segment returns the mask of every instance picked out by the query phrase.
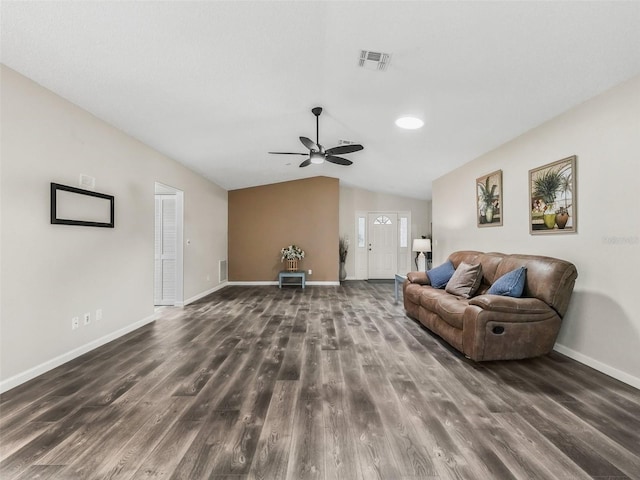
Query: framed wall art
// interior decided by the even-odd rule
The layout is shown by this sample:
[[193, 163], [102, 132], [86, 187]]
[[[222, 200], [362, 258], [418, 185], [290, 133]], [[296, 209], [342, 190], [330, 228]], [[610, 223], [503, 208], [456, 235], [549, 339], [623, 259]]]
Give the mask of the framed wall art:
[[95, 192], [56, 183], [50, 183], [50, 224], [113, 228], [115, 227], [114, 212], [114, 196]]
[[502, 207], [502, 170], [498, 170], [482, 177], [476, 179], [477, 215], [477, 226], [481, 227], [502, 226], [503, 222]]
[[545, 234], [577, 233], [576, 157], [572, 156], [534, 169], [529, 171], [529, 187], [530, 235]]

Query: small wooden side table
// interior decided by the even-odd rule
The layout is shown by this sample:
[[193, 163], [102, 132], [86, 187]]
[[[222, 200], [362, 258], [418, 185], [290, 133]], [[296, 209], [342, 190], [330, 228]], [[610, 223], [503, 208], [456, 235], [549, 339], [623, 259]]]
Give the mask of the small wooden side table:
[[[283, 284], [283, 280], [286, 278], [299, 278], [302, 289], [305, 289], [306, 277], [306, 271], [280, 271], [279, 274], [279, 288], [282, 288]], [[285, 285], [291, 284], [298, 285], [298, 283], [292, 283], [286, 282]]]

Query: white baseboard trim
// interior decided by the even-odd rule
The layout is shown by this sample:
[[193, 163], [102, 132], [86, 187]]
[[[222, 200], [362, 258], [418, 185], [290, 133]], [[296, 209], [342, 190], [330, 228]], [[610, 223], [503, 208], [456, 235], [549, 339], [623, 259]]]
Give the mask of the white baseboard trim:
[[620, 381], [636, 388], [640, 389], [640, 379], [629, 374], [574, 350], [560, 344], [555, 344], [554, 350], [562, 354], [588, 366]]
[[210, 289], [200, 293], [186, 300], [181, 304], [176, 303], [175, 307], [176, 306], [180, 307], [181, 306], [185, 306], [221, 289], [226, 286], [229, 282], [225, 281]]
[[[272, 285], [279, 286], [279, 281], [229, 281], [227, 285], [242, 286], [261, 286]], [[317, 286], [339, 286], [341, 282], [337, 281], [306, 281], [304, 285]], [[299, 283], [293, 284], [290, 286], [299, 285]]]
[[55, 368], [105, 344], [129, 333], [147, 324], [152, 322], [156, 319], [156, 315], [154, 314], [143, 319], [88, 343], [56, 357], [5, 380], [0, 383], [0, 393], [3, 393]]

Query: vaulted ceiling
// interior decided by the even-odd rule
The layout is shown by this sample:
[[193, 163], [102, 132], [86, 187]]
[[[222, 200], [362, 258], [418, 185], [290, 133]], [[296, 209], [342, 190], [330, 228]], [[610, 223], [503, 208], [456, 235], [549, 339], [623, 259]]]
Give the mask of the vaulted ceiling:
[[[1, 62], [230, 190], [320, 175], [340, 178], [342, 184], [429, 200], [432, 180], [601, 92], [640, 73], [640, 2], [410, 2], [320, 1], [296, 2], [247, 1], [151, 2], [17, 2], [4, 0], [1, 4]], [[320, 143], [330, 148], [345, 140], [365, 145], [363, 151], [346, 155], [355, 165], [344, 167], [327, 163], [298, 168], [303, 156], [268, 155], [268, 151], [306, 152], [298, 136], [315, 137], [315, 119], [309, 110], [316, 105], [325, 108], [320, 120]], [[387, 69], [380, 71], [358, 66], [361, 49], [392, 54]], [[400, 130], [393, 122], [403, 113], [422, 117], [426, 123], [420, 130]]]

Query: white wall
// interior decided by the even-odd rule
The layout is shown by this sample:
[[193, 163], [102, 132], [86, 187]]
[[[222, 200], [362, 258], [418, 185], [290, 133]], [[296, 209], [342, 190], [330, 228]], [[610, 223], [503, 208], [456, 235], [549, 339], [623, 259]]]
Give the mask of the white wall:
[[[216, 288], [218, 281], [218, 261], [227, 257], [227, 192], [221, 188], [6, 67], [1, 68], [1, 103], [1, 259], [0, 390], [5, 390], [151, 320], [153, 315], [154, 227], [154, 188], [156, 180], [184, 191], [184, 237], [192, 244], [184, 246], [184, 299], [188, 300]], [[115, 229], [51, 225], [49, 217], [49, 184], [53, 182], [77, 186], [80, 173], [96, 177], [96, 191], [115, 195]], [[71, 318], [89, 312], [94, 316], [97, 308], [103, 309], [103, 319], [71, 331]]]
[[429, 235], [431, 220], [431, 202], [413, 198], [370, 191], [353, 187], [340, 186], [339, 215], [339, 228], [340, 236], [348, 235], [351, 243], [350, 249], [345, 265], [348, 278], [354, 278], [355, 264], [354, 244], [357, 239], [355, 235], [355, 218], [356, 212], [411, 212], [411, 232], [412, 238], [417, 238], [421, 235]]
[[[568, 260], [575, 264], [579, 274], [569, 310], [563, 322], [556, 349], [601, 371], [640, 388], [640, 315], [637, 274], [640, 270], [640, 214], [638, 208], [640, 196], [640, 77], [637, 77], [553, 119], [489, 153], [436, 180], [433, 186], [433, 224], [435, 247], [434, 265], [441, 263], [451, 252], [462, 249], [548, 255]], [[572, 155], [577, 155], [578, 230], [576, 234], [530, 236], [528, 228], [528, 170]], [[478, 228], [476, 224], [475, 179], [498, 169], [503, 169], [504, 227]]]

